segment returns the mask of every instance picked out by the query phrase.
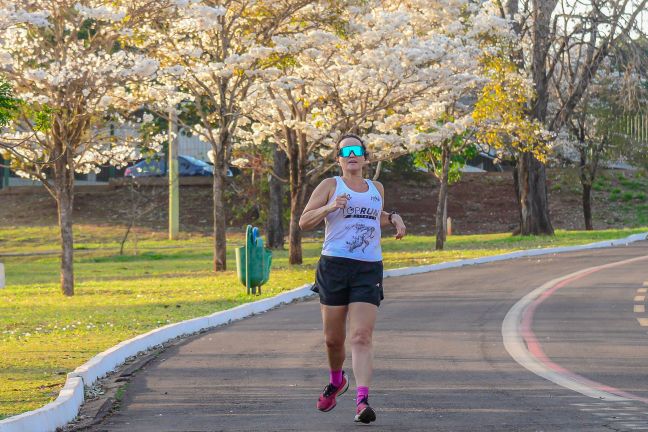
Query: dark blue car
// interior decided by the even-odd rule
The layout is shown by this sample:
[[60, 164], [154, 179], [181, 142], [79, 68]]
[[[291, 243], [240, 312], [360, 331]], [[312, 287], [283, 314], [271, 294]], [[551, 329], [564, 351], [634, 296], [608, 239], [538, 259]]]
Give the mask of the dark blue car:
[[[132, 177], [165, 176], [167, 168], [165, 159], [144, 159], [125, 170], [124, 176]], [[178, 155], [179, 176], [213, 176], [213, 166], [203, 161], [190, 156], [182, 155]], [[228, 168], [228, 176], [233, 175]]]

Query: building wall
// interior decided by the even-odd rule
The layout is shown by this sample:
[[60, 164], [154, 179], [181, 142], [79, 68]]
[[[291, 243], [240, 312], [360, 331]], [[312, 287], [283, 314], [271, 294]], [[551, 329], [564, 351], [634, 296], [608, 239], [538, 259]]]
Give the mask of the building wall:
[[183, 155], [191, 156], [209, 163], [209, 159], [207, 153], [211, 148], [211, 144], [199, 140], [197, 136], [189, 137], [180, 133], [178, 140], [178, 154]]

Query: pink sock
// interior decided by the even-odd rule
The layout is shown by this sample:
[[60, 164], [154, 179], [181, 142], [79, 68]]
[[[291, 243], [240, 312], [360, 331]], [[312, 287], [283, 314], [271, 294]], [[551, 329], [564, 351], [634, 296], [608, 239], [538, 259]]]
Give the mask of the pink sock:
[[336, 371], [330, 370], [330, 383], [337, 387], [339, 387], [342, 383], [343, 376], [343, 372], [342, 370], [338, 370]]
[[359, 404], [363, 399], [368, 398], [369, 390], [369, 388], [364, 386], [359, 386], [358, 385], [357, 390], [356, 404]]

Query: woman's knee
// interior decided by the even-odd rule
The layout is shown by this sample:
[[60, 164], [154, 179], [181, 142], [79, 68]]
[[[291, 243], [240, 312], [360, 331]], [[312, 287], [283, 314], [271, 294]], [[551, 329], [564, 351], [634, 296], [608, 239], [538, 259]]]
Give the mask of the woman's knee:
[[325, 343], [328, 349], [339, 349], [344, 347], [345, 340], [345, 336], [343, 333], [342, 335], [336, 334], [325, 334]]
[[371, 346], [372, 342], [372, 328], [358, 328], [353, 331], [351, 335], [351, 344], [354, 346]]

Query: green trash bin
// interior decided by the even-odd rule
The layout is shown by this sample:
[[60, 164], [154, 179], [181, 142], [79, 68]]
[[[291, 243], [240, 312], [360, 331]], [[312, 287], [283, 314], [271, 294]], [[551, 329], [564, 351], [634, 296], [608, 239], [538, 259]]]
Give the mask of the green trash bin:
[[247, 288], [247, 294], [261, 294], [261, 286], [267, 282], [269, 278], [272, 258], [272, 252], [268, 249], [264, 247], [263, 239], [259, 236], [259, 229], [248, 224], [246, 231], [246, 241], [244, 246], [235, 249], [238, 280]]

